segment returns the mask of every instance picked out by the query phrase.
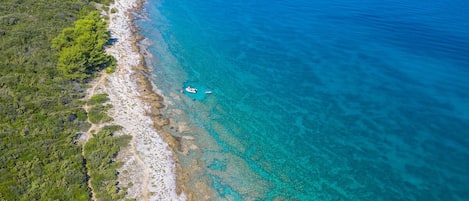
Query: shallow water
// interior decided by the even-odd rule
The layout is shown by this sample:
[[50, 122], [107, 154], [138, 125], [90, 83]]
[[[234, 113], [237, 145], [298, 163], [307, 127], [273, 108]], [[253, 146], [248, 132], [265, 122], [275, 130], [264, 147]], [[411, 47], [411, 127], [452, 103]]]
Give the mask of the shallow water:
[[[218, 0], [198, 1], [181, 0], [169, 1], [150, 0], [146, 5], [146, 18], [138, 21], [142, 34], [152, 43], [147, 47], [154, 57], [147, 62], [154, 67], [153, 80], [164, 97], [167, 106], [162, 113], [172, 119], [172, 128], [166, 128], [176, 136], [193, 136], [199, 149], [186, 149], [187, 155], [181, 154], [181, 162], [186, 168], [201, 167], [201, 174], [192, 175], [192, 182], [205, 181], [216, 190], [216, 199], [231, 200], [469, 200], [469, 194], [469, 73], [469, 4], [464, 1], [443, 2], [439, 1], [314, 1], [297, 0], [283, 1], [254, 1], [236, 0], [227, 2]], [[199, 88], [198, 94], [180, 93], [188, 85]], [[208, 89], [214, 93], [205, 94]]]

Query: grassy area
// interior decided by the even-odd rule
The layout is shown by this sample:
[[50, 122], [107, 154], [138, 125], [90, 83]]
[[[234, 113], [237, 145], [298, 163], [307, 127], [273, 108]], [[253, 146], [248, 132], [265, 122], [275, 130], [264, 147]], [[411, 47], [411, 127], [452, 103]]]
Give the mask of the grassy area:
[[[106, 25], [94, 11], [93, 2], [77, 0], [1, 0], [0, 4], [0, 168], [0, 200], [90, 200], [90, 192], [87, 186], [86, 164], [82, 154], [82, 147], [76, 144], [80, 128], [86, 127], [87, 114], [82, 110], [83, 102], [78, 100], [84, 97], [84, 85], [92, 77], [94, 72], [113, 65], [114, 59], [103, 54], [103, 46], [109, 37], [105, 29]], [[113, 133], [108, 130], [98, 132], [98, 136], [104, 135], [93, 140], [113, 141], [111, 153], [126, 142], [127, 137], [111, 139]], [[103, 174], [115, 171], [115, 165], [108, 165], [109, 170], [99, 169], [94, 175], [100, 175], [99, 171], [103, 170]], [[109, 119], [97, 112], [95, 120], [101, 122]], [[97, 98], [96, 103], [104, 100]], [[106, 109], [105, 105], [97, 110]], [[96, 144], [102, 144], [102, 142], [92, 142]], [[103, 150], [108, 150], [106, 146]]]
[[122, 165], [114, 160], [121, 147], [126, 146], [132, 137], [128, 135], [114, 136], [114, 132], [118, 131], [122, 127], [113, 125], [114, 126], [105, 126], [87, 142], [84, 148], [87, 168], [90, 170], [91, 184], [96, 193], [96, 197], [101, 200], [118, 200], [123, 198], [125, 194], [125, 190], [119, 189], [117, 186], [117, 173], [116, 169]]
[[90, 106], [100, 104], [102, 104], [108, 101], [109, 99], [108, 100], [108, 95], [106, 94], [97, 94], [93, 96], [88, 100], [87, 104]]
[[90, 122], [96, 124], [108, 122], [113, 121], [111, 120], [114, 120], [105, 113], [109, 108], [110, 110], [111, 105], [107, 105], [103, 106], [99, 105], [100, 106], [94, 106], [90, 108], [88, 115]]
[[108, 111], [111, 107], [112, 109], [112, 105], [108, 104], [103, 104], [108, 101], [108, 95], [106, 94], [98, 94], [93, 96], [88, 100], [87, 105], [89, 106], [88, 117], [89, 121], [94, 124], [97, 124], [109, 122], [114, 120], [105, 113]]

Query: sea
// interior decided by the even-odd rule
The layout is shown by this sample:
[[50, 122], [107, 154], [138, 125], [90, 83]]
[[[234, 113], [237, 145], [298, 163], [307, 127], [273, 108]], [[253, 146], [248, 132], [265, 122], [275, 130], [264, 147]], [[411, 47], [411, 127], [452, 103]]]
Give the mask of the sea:
[[[140, 34], [146, 38], [147, 64], [151, 69], [149, 77], [164, 98], [163, 116], [170, 119], [171, 124], [164, 128], [182, 143], [176, 151], [189, 188], [197, 194], [202, 188], [209, 188], [210, 200], [252, 200], [327, 201], [331, 200], [372, 201], [469, 201], [469, 0], [243, 0], [147, 0], [141, 15], [136, 21]], [[199, 90], [194, 94], [184, 90], [189, 86]]]

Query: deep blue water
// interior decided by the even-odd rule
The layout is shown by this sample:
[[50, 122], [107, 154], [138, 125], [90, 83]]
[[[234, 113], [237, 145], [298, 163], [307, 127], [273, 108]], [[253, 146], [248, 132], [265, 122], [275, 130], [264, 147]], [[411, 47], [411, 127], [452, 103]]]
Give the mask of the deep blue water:
[[[203, 180], [215, 189], [214, 199], [227, 200], [441, 200], [469, 200], [469, 2], [465, 0], [436, 1], [398, 0], [272, 0], [204, 0], [150, 0], [146, 5], [146, 18], [138, 21], [142, 34], [153, 43], [147, 47], [154, 57], [147, 62], [154, 67], [152, 79], [165, 98], [166, 108], [162, 111], [173, 122], [167, 129], [176, 136], [193, 136], [198, 148], [180, 156], [181, 164], [187, 168], [197, 165], [201, 167], [201, 174], [191, 175], [193, 184]], [[198, 94], [179, 93], [187, 85], [199, 88]], [[204, 94], [204, 90], [212, 90], [213, 94]]]

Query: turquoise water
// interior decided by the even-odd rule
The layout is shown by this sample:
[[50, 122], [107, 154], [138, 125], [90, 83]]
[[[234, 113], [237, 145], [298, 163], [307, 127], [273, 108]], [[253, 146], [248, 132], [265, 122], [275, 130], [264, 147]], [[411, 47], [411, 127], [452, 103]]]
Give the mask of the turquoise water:
[[[192, 136], [198, 149], [181, 149], [180, 161], [187, 168], [200, 165], [200, 174], [192, 175], [191, 182], [203, 181], [216, 190], [212, 199], [219, 200], [374, 200], [469, 200], [469, 19], [469, 3], [465, 1], [406, 1], [388, 0], [384, 1], [306, 0], [275, 1], [259, 0], [208, 1], [176, 0], [168, 1], [148, 0], [143, 18], [137, 21], [142, 33], [151, 43], [147, 48], [154, 56], [147, 61], [154, 68], [152, 78], [165, 99], [166, 107], [163, 112], [173, 123], [166, 129], [176, 136]], [[199, 88], [198, 94], [180, 93], [181, 89], [188, 85]], [[214, 93], [205, 94], [208, 89]]]

